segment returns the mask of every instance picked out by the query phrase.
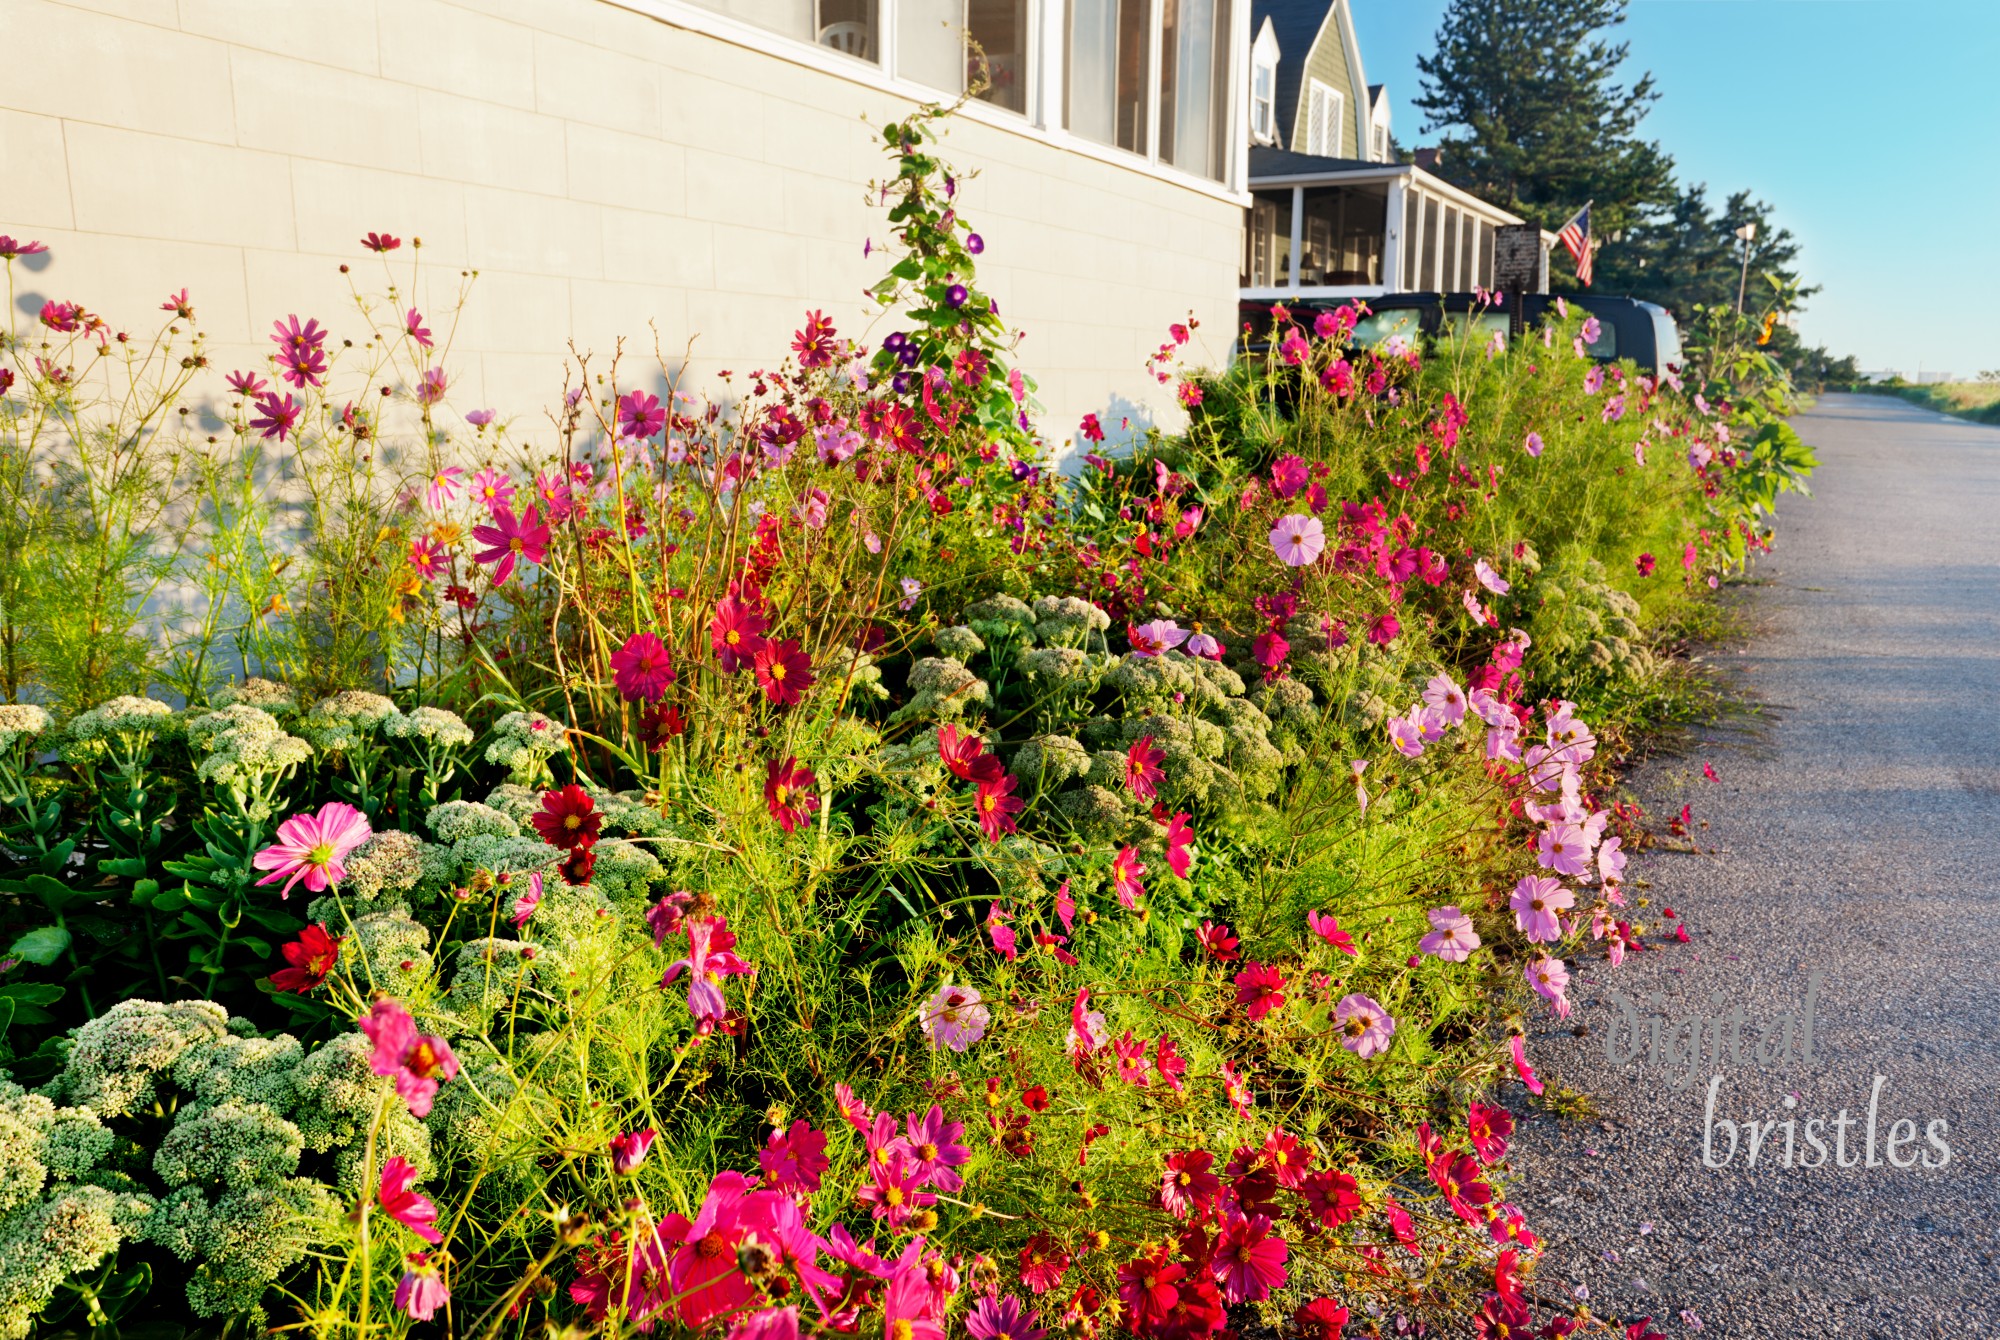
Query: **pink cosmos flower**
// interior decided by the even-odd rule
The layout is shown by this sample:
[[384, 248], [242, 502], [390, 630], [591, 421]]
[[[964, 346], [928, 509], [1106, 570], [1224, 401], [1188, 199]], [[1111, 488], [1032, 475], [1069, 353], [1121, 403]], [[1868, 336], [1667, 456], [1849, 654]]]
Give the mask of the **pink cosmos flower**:
[[268, 384], [261, 378], [249, 372], [240, 370], [232, 372], [226, 376], [225, 380], [232, 390], [246, 398], [253, 398], [262, 392]]
[[948, 1193], [959, 1191], [964, 1187], [963, 1177], [954, 1170], [971, 1159], [970, 1149], [963, 1143], [964, 1127], [963, 1122], [947, 1121], [941, 1105], [933, 1103], [921, 1120], [915, 1112], [905, 1115], [905, 1136], [916, 1180]]
[[1474, 563], [1474, 573], [1480, 584], [1491, 593], [1498, 595], [1506, 595], [1511, 589], [1511, 584], [1501, 577], [1486, 559], [1480, 558]]
[[1159, 783], [1165, 778], [1160, 765], [1166, 758], [1164, 751], [1154, 747], [1152, 735], [1139, 737], [1128, 749], [1125, 773], [1128, 787], [1138, 800], [1152, 800], [1157, 793]]
[[1335, 1007], [1334, 1019], [1341, 1036], [1341, 1046], [1365, 1060], [1385, 1052], [1396, 1030], [1395, 1021], [1373, 998], [1361, 993], [1352, 993], [1342, 998]]
[[1582, 875], [1590, 866], [1592, 845], [1585, 831], [1579, 824], [1559, 823], [1543, 829], [1537, 843], [1537, 857], [1540, 864], [1563, 875], [1574, 876]]
[[1015, 961], [1018, 956], [1018, 942], [1014, 930], [1006, 924], [1009, 916], [997, 902], [990, 904], [985, 927], [995, 950], [1009, 962]]
[[1073, 1003], [1071, 1015], [1071, 1026], [1066, 1036], [1066, 1045], [1074, 1067], [1081, 1069], [1085, 1059], [1106, 1045], [1110, 1039], [1103, 1013], [1086, 1009], [1090, 994], [1089, 988], [1079, 988]]
[[1136, 910], [1138, 899], [1145, 895], [1141, 879], [1148, 869], [1140, 859], [1135, 849], [1129, 846], [1122, 847], [1115, 857], [1112, 867], [1113, 885], [1120, 905], [1128, 910]]
[[1566, 967], [1562, 960], [1550, 958], [1539, 958], [1526, 965], [1525, 975], [1530, 986], [1538, 993], [1550, 1001], [1557, 1015], [1566, 1018], [1571, 1014], [1571, 1006], [1565, 995], [1569, 979]]
[[[753, 1188], [752, 1180], [733, 1170], [716, 1174], [693, 1222], [687, 1225], [668, 1267], [664, 1301], [678, 1298], [679, 1320], [690, 1329], [698, 1329], [718, 1317], [735, 1313], [761, 1297], [757, 1285], [738, 1268], [738, 1249], [753, 1238], [780, 1257], [802, 1265], [807, 1239], [798, 1206], [791, 1198], [773, 1190]], [[816, 1268], [808, 1273], [818, 1284]]]
[[544, 878], [540, 871], [532, 871], [528, 876], [529, 890], [514, 901], [512, 909], [513, 923], [517, 930], [524, 929], [527, 923], [533, 916], [544, 896]]
[[1045, 1340], [1048, 1332], [1037, 1324], [1037, 1313], [1024, 1308], [1023, 1304], [1012, 1295], [998, 1296], [986, 1294], [979, 1297], [965, 1319], [966, 1331], [976, 1340]]
[[1433, 930], [1419, 941], [1419, 950], [1448, 962], [1463, 962], [1481, 945], [1481, 939], [1473, 928], [1471, 918], [1453, 904], [1428, 910], [1427, 915]]
[[638, 439], [647, 439], [657, 434], [664, 428], [666, 413], [658, 397], [640, 390], [633, 390], [620, 397], [617, 407], [619, 430], [623, 436]]
[[405, 330], [409, 337], [427, 351], [433, 347], [432, 333], [424, 324], [424, 319], [418, 309], [411, 307], [406, 313], [404, 322]]
[[639, 1131], [621, 1133], [612, 1137], [609, 1143], [614, 1172], [620, 1175], [631, 1175], [643, 1161], [656, 1139], [656, 1131], [650, 1127]]
[[796, 1305], [756, 1307], [745, 1314], [739, 1314], [726, 1334], [726, 1340], [800, 1340], [799, 1311]]
[[22, 242], [4, 234], [0, 234], [0, 261], [9, 261], [18, 257], [45, 253], [48, 249], [45, 244], [33, 240]]
[[510, 507], [503, 504], [492, 512], [492, 525], [475, 526], [472, 532], [473, 540], [488, 547], [474, 554], [475, 562], [482, 563], [497, 562], [493, 582], [495, 586], [504, 585], [514, 571], [518, 560], [538, 565], [544, 562], [550, 538], [549, 528], [542, 524], [537, 510], [531, 505], [518, 520]]
[[386, 1160], [381, 1170], [376, 1199], [379, 1207], [387, 1215], [433, 1245], [439, 1245], [444, 1239], [435, 1226], [437, 1211], [435, 1204], [427, 1197], [412, 1190], [417, 1174], [416, 1168], [401, 1156], [392, 1156]]
[[1176, 812], [1170, 817], [1166, 839], [1166, 856], [1168, 864], [1175, 876], [1184, 880], [1188, 879], [1191, 868], [1191, 847], [1194, 835], [1190, 824], [1191, 812]]
[[391, 235], [369, 231], [362, 240], [362, 246], [379, 254], [399, 248], [401, 244], [401, 239]]
[[1467, 712], [1467, 702], [1464, 694], [1448, 675], [1440, 673], [1429, 680], [1422, 694], [1423, 702], [1440, 714], [1445, 725], [1455, 726], [1464, 720]]
[[1574, 906], [1574, 895], [1553, 878], [1533, 875], [1522, 877], [1509, 900], [1518, 926], [1529, 941], [1540, 943], [1552, 942], [1562, 937], [1562, 927], [1559, 912]]
[[1187, 1068], [1187, 1060], [1178, 1054], [1176, 1045], [1171, 1037], [1163, 1034], [1157, 1041], [1155, 1047], [1155, 1067], [1163, 1080], [1174, 1092], [1179, 1093], [1183, 1090], [1182, 1076]]
[[1355, 787], [1358, 811], [1365, 815], [1370, 799], [1363, 783], [1363, 775], [1369, 765], [1368, 760], [1357, 759], [1349, 761]]
[[1544, 1091], [1543, 1083], [1537, 1078], [1525, 1055], [1525, 1041], [1523, 1036], [1516, 1034], [1510, 1040], [1511, 1055], [1517, 1072], [1531, 1092], [1538, 1095]]
[[479, 409], [465, 413], [465, 421], [477, 429], [481, 429], [492, 424], [496, 417], [496, 412], [491, 409]]
[[1289, 499], [1304, 489], [1310, 481], [1308, 466], [1302, 457], [1292, 454], [1280, 458], [1273, 466], [1271, 472], [1271, 490], [1280, 498]]
[[373, 1045], [370, 1067], [375, 1075], [394, 1078], [397, 1093], [405, 1101], [412, 1116], [421, 1119], [429, 1115], [439, 1083], [456, 1077], [460, 1067], [448, 1044], [441, 1037], [420, 1034], [413, 1018], [397, 1001], [381, 996], [357, 1024]]
[[1133, 654], [1149, 657], [1179, 647], [1189, 635], [1171, 620], [1157, 620], [1135, 627], [1128, 625], [1128, 637]]
[[689, 977], [687, 999], [689, 1010], [698, 1023], [717, 1024], [724, 1018], [728, 1008], [720, 984], [728, 976], [751, 974], [752, 967], [733, 952], [737, 937], [728, 929], [726, 916], [689, 917], [683, 925], [689, 941], [688, 956], [669, 965], [661, 980], [661, 987], [667, 987], [685, 972]]
[[432, 511], [442, 511], [457, 495], [464, 472], [457, 466], [448, 466], [439, 470], [428, 482], [425, 495], [427, 504]]
[[250, 427], [257, 430], [263, 438], [284, 442], [296, 427], [303, 414], [303, 408], [289, 392], [281, 397], [275, 391], [261, 396], [255, 402], [255, 414], [250, 421]]
[[990, 1013], [977, 989], [969, 986], [958, 986], [946, 982], [926, 1001], [920, 1012], [920, 1027], [932, 1050], [948, 1048], [961, 1054], [984, 1036], [990, 1020]]
[[1424, 752], [1423, 727], [1414, 710], [1411, 714], [1392, 718], [1385, 724], [1392, 743], [1398, 752], [1409, 758], [1420, 758]]
[[1596, 856], [1598, 876], [1602, 883], [1608, 886], [1621, 883], [1627, 862], [1626, 854], [1622, 851], [1622, 839], [1615, 836], [1604, 840], [1598, 849]]
[[1287, 1282], [1288, 1247], [1283, 1238], [1273, 1234], [1271, 1220], [1262, 1215], [1243, 1216], [1239, 1214], [1231, 1217], [1218, 1237], [1212, 1262], [1214, 1274], [1223, 1287], [1225, 1297], [1232, 1304], [1260, 1301]]
[[765, 1148], [759, 1152], [759, 1161], [766, 1183], [773, 1188], [790, 1194], [815, 1192], [820, 1188], [823, 1175], [830, 1165], [825, 1153], [827, 1136], [802, 1119], [795, 1119], [788, 1130], [774, 1129], [769, 1134]]
[[1400, 634], [1400, 623], [1393, 614], [1385, 614], [1380, 616], [1371, 623], [1367, 636], [1371, 643], [1385, 646], [1394, 641]]
[[1269, 534], [1270, 543], [1278, 558], [1288, 566], [1297, 567], [1311, 564], [1320, 557], [1326, 546], [1325, 526], [1317, 517], [1300, 514], [1289, 514], [1280, 518]]
[[399, 1280], [394, 1294], [393, 1305], [416, 1321], [428, 1321], [449, 1301], [450, 1292], [436, 1268], [429, 1264], [427, 1253], [410, 1253], [406, 1259], [407, 1269]]
[[616, 690], [628, 701], [656, 703], [665, 695], [667, 688], [676, 678], [667, 649], [657, 636], [648, 630], [632, 634], [611, 658]]
[[1225, 648], [1217, 639], [1203, 631], [1196, 631], [1189, 636], [1185, 645], [1185, 651], [1188, 656], [1220, 661]]
[[343, 858], [373, 834], [363, 813], [344, 803], [336, 801], [325, 804], [316, 815], [298, 814], [282, 822], [276, 833], [277, 841], [256, 853], [252, 860], [255, 868], [272, 872], [257, 882], [259, 886], [285, 881], [280, 898], [287, 898], [293, 886], [303, 881], [309, 891], [320, 894], [347, 877]]
[[1336, 917], [1313, 910], [1307, 913], [1307, 923], [1312, 932], [1332, 947], [1350, 956], [1358, 956], [1358, 952], [1350, 935], [1341, 928]]
[[429, 536], [421, 536], [412, 541], [408, 557], [409, 564], [421, 576], [427, 580], [434, 580], [444, 572], [446, 565], [446, 550], [440, 542]]
[[492, 513], [502, 506], [511, 506], [517, 487], [505, 471], [490, 467], [483, 470], [474, 478], [472, 496]]
[[1524, 446], [1527, 453], [1531, 458], [1538, 458], [1544, 450], [1543, 440], [1539, 434], [1531, 431], [1527, 434]]
[[420, 377], [414, 393], [419, 404], [425, 406], [435, 405], [443, 399], [448, 389], [447, 375], [442, 367], [432, 367], [424, 371]]

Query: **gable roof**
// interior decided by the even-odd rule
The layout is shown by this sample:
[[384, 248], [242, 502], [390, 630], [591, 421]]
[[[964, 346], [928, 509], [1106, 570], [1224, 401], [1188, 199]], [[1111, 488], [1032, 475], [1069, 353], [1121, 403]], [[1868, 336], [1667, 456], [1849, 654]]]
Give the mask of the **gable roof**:
[[1252, 29], [1256, 32], [1267, 17], [1271, 23], [1280, 51], [1275, 84], [1275, 124], [1288, 130], [1295, 124], [1295, 112], [1300, 92], [1306, 60], [1337, 0], [1255, 0], [1252, 12]]

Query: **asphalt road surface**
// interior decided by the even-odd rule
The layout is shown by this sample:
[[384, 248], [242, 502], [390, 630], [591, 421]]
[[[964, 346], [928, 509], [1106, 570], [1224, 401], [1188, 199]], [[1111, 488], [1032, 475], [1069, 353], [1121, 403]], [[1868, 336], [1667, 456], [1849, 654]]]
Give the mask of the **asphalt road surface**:
[[[1664, 1335], [1716, 1337], [2000, 1337], [2000, 433], [1882, 397], [1829, 396], [1794, 425], [1820, 455], [1813, 497], [1782, 502], [1777, 550], [1757, 564], [1742, 602], [1752, 636], [1710, 655], [1755, 709], [1750, 722], [1701, 732], [1678, 757], [1647, 763], [1630, 781], [1657, 821], [1691, 803], [1701, 854], [1650, 854], [1634, 864], [1651, 927], [1670, 905], [1692, 938], [1610, 968], [1600, 953], [1576, 966], [1581, 1039], [1550, 1020], [1531, 1030], [1530, 1059], [1597, 1100], [1597, 1118], [1524, 1117], [1515, 1144], [1513, 1198], [1550, 1245], [1536, 1276], [1542, 1296], [1573, 1298], [1581, 1285], [1598, 1316], [1652, 1314]], [[1630, 1030], [1614, 990], [1628, 999], [1642, 1035], [1632, 1059]], [[1526, 1115], [1520, 1084], [1509, 1083], [1508, 1103]], [[1803, 1055], [1810, 998], [1813, 1056]]]

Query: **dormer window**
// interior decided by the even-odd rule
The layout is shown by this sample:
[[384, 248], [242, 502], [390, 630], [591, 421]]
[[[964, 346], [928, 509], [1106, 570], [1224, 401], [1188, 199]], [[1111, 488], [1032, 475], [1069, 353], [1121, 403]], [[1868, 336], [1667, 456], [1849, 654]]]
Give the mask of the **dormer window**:
[[1251, 83], [1251, 125], [1253, 137], [1257, 142], [1268, 143], [1274, 138], [1275, 118], [1275, 66], [1273, 62], [1257, 58], [1253, 63]]

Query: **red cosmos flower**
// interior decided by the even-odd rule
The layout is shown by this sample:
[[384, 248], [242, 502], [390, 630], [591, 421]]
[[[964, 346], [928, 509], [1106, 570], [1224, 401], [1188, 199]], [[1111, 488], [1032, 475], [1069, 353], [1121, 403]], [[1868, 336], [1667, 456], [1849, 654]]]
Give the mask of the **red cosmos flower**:
[[1161, 1203], [1168, 1212], [1183, 1220], [1207, 1216], [1221, 1187], [1220, 1179], [1212, 1172], [1214, 1156], [1203, 1149], [1173, 1153], [1166, 1160], [1161, 1182]]
[[1281, 1185], [1288, 1189], [1297, 1190], [1304, 1182], [1315, 1156], [1314, 1151], [1278, 1126], [1269, 1135], [1261, 1151], [1262, 1157], [1277, 1175]]
[[636, 632], [610, 657], [617, 691], [628, 701], [658, 702], [676, 677], [667, 649], [657, 636], [650, 632]]
[[1506, 1109], [1475, 1100], [1471, 1103], [1468, 1115], [1468, 1130], [1473, 1147], [1481, 1162], [1490, 1165], [1506, 1155], [1509, 1138], [1514, 1128], [1513, 1118]]
[[1166, 840], [1166, 854], [1169, 867], [1177, 877], [1184, 880], [1188, 878], [1191, 867], [1190, 847], [1193, 839], [1193, 831], [1188, 821], [1191, 817], [1191, 812], [1178, 812], [1170, 818]]
[[1117, 853], [1112, 866], [1113, 885], [1121, 905], [1128, 910], [1136, 909], [1138, 900], [1145, 892], [1140, 878], [1148, 871], [1133, 847], [1125, 846]]
[[1293, 1322], [1305, 1340], [1340, 1340], [1349, 1317], [1348, 1309], [1329, 1298], [1319, 1297], [1294, 1311]]
[[1233, 979], [1237, 992], [1237, 1003], [1246, 1008], [1249, 1019], [1256, 1021], [1284, 1003], [1286, 998], [1283, 992], [1285, 981], [1276, 967], [1251, 960]]
[[1047, 1111], [1051, 1104], [1050, 1094], [1044, 1086], [1036, 1085], [1024, 1091], [1021, 1096], [1022, 1105], [1034, 1113], [1042, 1113]]
[[799, 356], [800, 365], [805, 368], [829, 367], [835, 359], [835, 326], [817, 310], [807, 312], [804, 328], [795, 334], [792, 347]]
[[362, 240], [362, 246], [379, 254], [398, 249], [401, 245], [401, 239], [388, 234], [370, 231]]
[[766, 619], [753, 607], [734, 596], [725, 596], [718, 604], [710, 625], [711, 643], [725, 672], [733, 673], [751, 664], [753, 656], [766, 642], [761, 635], [768, 626]]
[[513, 572], [518, 560], [538, 565], [544, 562], [551, 531], [542, 523], [537, 509], [532, 506], [518, 519], [510, 507], [504, 504], [492, 509], [492, 524], [475, 526], [472, 532], [473, 540], [488, 547], [473, 556], [478, 563], [498, 562], [492, 583], [496, 586], [504, 585]]
[[1378, 645], [1387, 645], [1398, 637], [1401, 631], [1399, 622], [1393, 614], [1385, 614], [1372, 621], [1368, 631], [1368, 640]]
[[573, 887], [581, 887], [589, 883], [594, 872], [595, 854], [591, 846], [579, 844], [560, 865], [559, 871], [566, 883]]
[[1631, 1324], [1625, 1329], [1626, 1340], [1665, 1340], [1664, 1336], [1652, 1327], [1652, 1319], [1650, 1315], [1637, 1322]]
[[799, 766], [795, 757], [788, 757], [781, 763], [773, 761], [767, 763], [767, 778], [764, 791], [768, 811], [784, 832], [790, 833], [807, 821], [818, 802], [811, 789], [816, 781], [815, 774], [809, 769]]
[[938, 745], [940, 757], [949, 771], [961, 779], [983, 784], [997, 781], [1004, 773], [1004, 767], [997, 755], [984, 752], [984, 739], [972, 732], [961, 733], [954, 725], [943, 725], [938, 730]]
[[1171, 1037], [1163, 1035], [1156, 1041], [1155, 1054], [1155, 1066], [1164, 1082], [1177, 1094], [1183, 1090], [1181, 1078], [1187, 1068], [1187, 1060], [1178, 1054], [1175, 1044]]
[[1134, 1332], [1142, 1334], [1165, 1319], [1180, 1299], [1177, 1284], [1186, 1274], [1185, 1268], [1169, 1260], [1170, 1247], [1161, 1246], [1152, 1253], [1121, 1264], [1118, 1268], [1119, 1295], [1128, 1310], [1123, 1324]]
[[330, 936], [324, 924], [307, 925], [297, 939], [281, 946], [280, 951], [289, 966], [275, 972], [267, 978], [275, 990], [307, 994], [322, 984], [337, 964], [342, 937]]
[[787, 707], [796, 705], [814, 682], [810, 661], [795, 638], [781, 641], [767, 641], [757, 648], [752, 657], [756, 680], [770, 703]]
[[1071, 1256], [1061, 1245], [1045, 1233], [1038, 1233], [1029, 1239], [1018, 1255], [1021, 1281], [1032, 1293], [1043, 1294], [1058, 1286], [1071, 1263]]
[[1323, 915], [1316, 910], [1309, 912], [1307, 918], [1309, 928], [1329, 945], [1350, 956], [1358, 956], [1358, 952], [1350, 935], [1341, 928], [1336, 918], [1330, 915]]
[[651, 752], [658, 753], [668, 740], [685, 733], [686, 721], [677, 707], [642, 707], [638, 713], [637, 732], [640, 742]]
[[1432, 1181], [1444, 1192], [1452, 1210], [1468, 1223], [1480, 1222], [1476, 1207], [1489, 1203], [1493, 1198], [1493, 1189], [1482, 1180], [1480, 1167], [1471, 1156], [1461, 1151], [1447, 1150], [1430, 1161], [1429, 1170]]
[[40, 321], [51, 330], [60, 333], [75, 333], [86, 314], [81, 305], [51, 300], [44, 303], [39, 313]]
[[1083, 416], [1080, 425], [1080, 432], [1084, 439], [1093, 443], [1105, 441], [1105, 434], [1097, 415], [1091, 413]]
[[1639, 576], [1644, 577], [1650, 577], [1656, 566], [1656, 561], [1651, 552], [1640, 554], [1636, 560], [1635, 566]]
[[1166, 758], [1164, 751], [1154, 747], [1152, 735], [1145, 735], [1134, 742], [1127, 751], [1126, 770], [1127, 785], [1137, 799], [1150, 801], [1157, 793], [1158, 785], [1165, 777], [1160, 765]]
[[1128, 1028], [1122, 1037], [1113, 1040], [1111, 1045], [1120, 1080], [1145, 1088], [1149, 1085], [1150, 1071], [1146, 1058], [1146, 1041], [1137, 1037]]
[[1239, 941], [1226, 924], [1218, 924], [1204, 920], [1196, 937], [1209, 955], [1219, 962], [1224, 963], [1235, 962], [1239, 957]]
[[577, 784], [543, 793], [540, 809], [529, 816], [529, 822], [547, 845], [568, 851], [593, 845], [598, 838], [603, 816], [595, 810], [594, 799]]
[[1474, 1319], [1474, 1335], [1480, 1340], [1512, 1340], [1530, 1335], [1533, 1327], [1532, 1319], [1526, 1304], [1517, 1299], [1510, 1300], [1496, 1293], [1489, 1293], [1485, 1297], [1482, 1307]]
[[1306, 1177], [1300, 1189], [1300, 1194], [1306, 1201], [1310, 1211], [1321, 1224], [1327, 1227], [1336, 1227], [1353, 1217], [1361, 1208], [1357, 1179], [1345, 1173], [1331, 1170], [1323, 1170]]
[[979, 783], [975, 801], [975, 808], [985, 840], [997, 842], [1004, 834], [1016, 831], [1017, 826], [1014, 816], [1024, 808], [1024, 802], [1011, 794], [1017, 786], [1017, 779], [1009, 774], [1003, 774], [998, 780]]
[[1216, 1244], [1212, 1270], [1223, 1286], [1224, 1295], [1231, 1304], [1259, 1301], [1287, 1282], [1288, 1247], [1282, 1237], [1273, 1235], [1271, 1221], [1263, 1215], [1239, 1216], [1231, 1218], [1225, 1225]]

